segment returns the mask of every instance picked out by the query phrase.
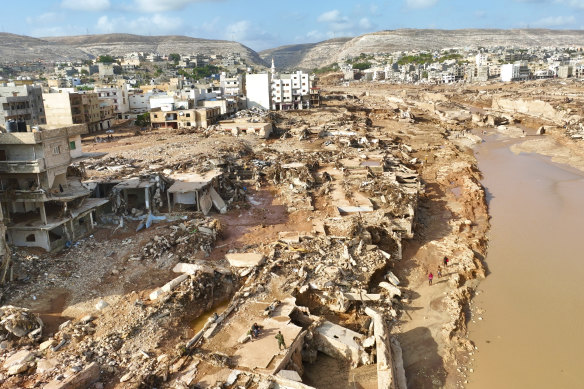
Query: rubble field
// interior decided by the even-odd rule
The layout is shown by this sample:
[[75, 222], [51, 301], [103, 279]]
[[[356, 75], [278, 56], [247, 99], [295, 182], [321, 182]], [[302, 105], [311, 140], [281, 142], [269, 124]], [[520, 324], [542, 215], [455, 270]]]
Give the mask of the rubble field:
[[[95, 141], [93, 136], [83, 139], [86, 151], [107, 153], [105, 157], [83, 161], [74, 170], [97, 197], [109, 199], [109, 208], [99, 217], [97, 230], [57, 254], [18, 248], [13, 255], [13, 280], [2, 289], [0, 360], [0, 387], [95, 388], [349, 388], [464, 387], [475, 346], [466, 336], [467, 311], [478, 282], [488, 273], [484, 262], [490, 217], [471, 145], [481, 141], [479, 127], [523, 134], [521, 128], [544, 127], [544, 133], [578, 143], [566, 126], [530, 112], [510, 114], [492, 102], [501, 101], [508, 90], [471, 88], [370, 85], [366, 88], [329, 86], [323, 92], [323, 108], [272, 113], [265, 117], [275, 128], [269, 140], [250, 135], [234, 136], [209, 129], [137, 131], [133, 128], [117, 129], [111, 141]], [[275, 336], [281, 332], [285, 345], [282, 350]], [[428, 284], [428, 273], [434, 273], [433, 285]]]

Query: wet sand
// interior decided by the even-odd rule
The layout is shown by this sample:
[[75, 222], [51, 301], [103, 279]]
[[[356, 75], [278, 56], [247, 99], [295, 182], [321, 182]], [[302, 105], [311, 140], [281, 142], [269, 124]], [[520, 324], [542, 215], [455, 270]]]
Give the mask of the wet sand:
[[514, 154], [508, 147], [522, 140], [506, 141], [488, 137], [486, 142], [476, 148], [479, 167], [484, 176], [483, 184], [487, 189], [491, 218], [487, 263], [491, 274], [481, 284], [472, 306], [485, 310], [482, 314], [474, 313], [469, 326], [469, 336], [478, 348], [474, 363], [474, 373], [470, 374], [468, 388], [570, 388], [581, 387], [584, 376], [582, 361], [584, 302], [584, 254], [582, 250], [584, 239], [584, 174], [574, 169], [551, 162], [550, 158], [535, 154]]

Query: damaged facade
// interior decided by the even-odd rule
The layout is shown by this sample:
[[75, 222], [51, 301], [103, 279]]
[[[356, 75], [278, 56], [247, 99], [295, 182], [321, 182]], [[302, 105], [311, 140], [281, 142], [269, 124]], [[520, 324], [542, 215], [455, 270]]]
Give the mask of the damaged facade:
[[0, 194], [7, 231], [8, 242], [15, 246], [40, 247], [50, 251], [60, 248], [92, 231], [95, 227], [97, 212], [108, 200], [92, 199], [88, 198], [90, 193], [81, 183], [81, 177], [69, 168], [73, 161], [83, 158], [81, 150], [81, 134], [87, 133], [87, 126], [83, 124], [57, 128], [42, 128], [33, 132], [5, 133], [0, 134]]

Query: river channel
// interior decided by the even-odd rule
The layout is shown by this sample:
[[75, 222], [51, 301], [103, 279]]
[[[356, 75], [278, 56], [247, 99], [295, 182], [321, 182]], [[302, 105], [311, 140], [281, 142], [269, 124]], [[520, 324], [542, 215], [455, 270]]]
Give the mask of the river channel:
[[474, 313], [469, 327], [469, 337], [479, 349], [474, 355], [473, 372], [469, 374], [469, 389], [496, 388], [584, 388], [584, 173], [571, 168], [553, 163], [549, 158], [536, 154], [515, 154], [509, 149], [512, 144], [524, 140], [509, 140], [496, 135], [485, 136], [486, 141], [475, 148], [480, 169], [484, 175], [483, 184], [487, 191], [491, 221], [488, 252], [486, 260], [490, 273], [480, 285], [472, 306], [482, 309], [482, 313]]

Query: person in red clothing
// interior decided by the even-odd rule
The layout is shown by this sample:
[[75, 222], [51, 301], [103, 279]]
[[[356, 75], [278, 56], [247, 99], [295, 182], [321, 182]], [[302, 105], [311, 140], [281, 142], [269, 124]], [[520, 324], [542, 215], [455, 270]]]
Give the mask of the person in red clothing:
[[447, 259], [449, 258], [445, 256], [443, 260], [443, 263], [445, 267], [448, 266], [449, 259]]
[[431, 286], [432, 284], [433, 278], [433, 274], [431, 271], [428, 276], [429, 285]]

